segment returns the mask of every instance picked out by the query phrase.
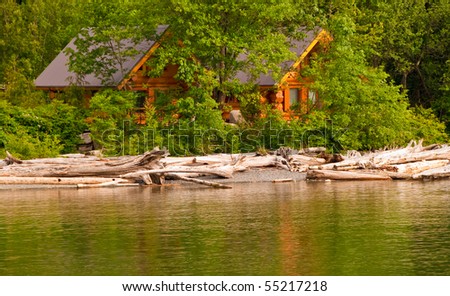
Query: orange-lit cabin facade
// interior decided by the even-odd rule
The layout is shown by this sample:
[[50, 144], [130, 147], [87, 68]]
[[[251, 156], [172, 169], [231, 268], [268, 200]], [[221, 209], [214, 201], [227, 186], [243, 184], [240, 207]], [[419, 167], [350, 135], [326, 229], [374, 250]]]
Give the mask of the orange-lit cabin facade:
[[[324, 29], [315, 32], [306, 43], [298, 59], [292, 62], [289, 70], [280, 81], [267, 80], [259, 85], [261, 96], [261, 102], [274, 105], [273, 107], [283, 112], [285, 118], [289, 119], [308, 112], [311, 108], [315, 108], [320, 106], [317, 94], [307, 87], [311, 82], [308, 78], [301, 75], [303, 68], [308, 65], [311, 55], [320, 50], [332, 40], [330, 36]], [[148, 77], [148, 60], [152, 58], [155, 51], [160, 45], [159, 41], [152, 42], [147, 50], [140, 56], [130, 63], [129, 71], [118, 78], [116, 83], [105, 87], [97, 78], [89, 77], [87, 83], [75, 86], [80, 87], [84, 90], [87, 100], [100, 89], [109, 88], [121, 90], [125, 89], [142, 93], [141, 99], [136, 109], [142, 123], [144, 119], [144, 105], [154, 103], [158, 91], [165, 91], [173, 89], [186, 89], [186, 85], [175, 78], [178, 69], [177, 65], [168, 65], [159, 77]], [[59, 93], [72, 86], [71, 81], [74, 74], [68, 70], [68, 59], [63, 50], [35, 81], [37, 89], [48, 91], [50, 98], [54, 98]], [[227, 99], [226, 104], [232, 109], [239, 110], [239, 98]], [[166, 26], [161, 30], [161, 37], [166, 31]], [[228, 119], [228, 112], [224, 112], [224, 120]], [[68, 46], [73, 46], [73, 39]]]
[[[278, 109], [282, 112], [285, 119], [292, 119], [308, 113], [315, 108], [320, 108], [321, 104], [317, 93], [310, 89], [311, 79], [302, 75], [304, 68], [308, 66], [310, 62], [310, 58], [316, 53], [326, 49], [332, 39], [328, 32], [322, 29], [314, 33], [313, 37], [311, 38], [298, 58], [291, 66], [289, 71], [284, 75], [280, 81], [268, 84], [267, 82], [259, 84], [261, 96], [261, 102], [272, 105], [274, 109]], [[230, 98], [227, 102], [231, 109], [235, 110], [239, 110], [239, 102], [238, 98]], [[224, 118], [228, 120], [228, 114], [224, 114]]]

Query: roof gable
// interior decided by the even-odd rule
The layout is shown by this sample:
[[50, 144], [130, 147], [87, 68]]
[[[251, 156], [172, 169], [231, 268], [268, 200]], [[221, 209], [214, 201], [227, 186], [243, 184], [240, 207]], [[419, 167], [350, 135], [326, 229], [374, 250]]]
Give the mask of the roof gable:
[[[71, 86], [77, 86], [85, 88], [91, 88], [95, 89], [107, 87], [113, 87], [120, 88], [131, 72], [137, 70], [137, 66], [145, 62], [154, 51], [155, 48], [159, 45], [157, 41], [153, 40], [146, 40], [139, 43], [135, 44], [130, 40], [123, 41], [125, 47], [133, 46], [139, 52], [131, 57], [127, 57], [122, 65], [123, 71], [116, 71], [106, 84], [104, 77], [99, 77], [93, 74], [85, 75], [82, 80], [78, 79], [77, 74], [69, 70], [69, 57], [66, 53], [68, 48], [77, 50], [75, 43], [76, 38], [73, 38], [68, 44], [36, 79], [35, 84], [36, 88], [41, 89], [62, 89]], [[158, 36], [163, 35], [168, 26], [164, 25], [158, 27], [156, 32]], [[119, 68], [118, 62], [116, 67]]]
[[[291, 69], [298, 67], [298, 66], [312, 50], [321, 39], [324, 38], [327, 33], [324, 29], [317, 27], [312, 30], [304, 31], [305, 37], [300, 40], [292, 40], [290, 49], [298, 58], [295, 60], [291, 60], [283, 62], [281, 66], [284, 73], [286, 73], [284, 77], [281, 80], [281, 82], [285, 80], [288, 76]], [[263, 86], [273, 86], [280, 83], [280, 81], [275, 81], [269, 73], [267, 74], [261, 74], [255, 81], [258, 85]], [[236, 77], [239, 81], [243, 83], [247, 83], [251, 81], [250, 75], [241, 71], [237, 73]]]

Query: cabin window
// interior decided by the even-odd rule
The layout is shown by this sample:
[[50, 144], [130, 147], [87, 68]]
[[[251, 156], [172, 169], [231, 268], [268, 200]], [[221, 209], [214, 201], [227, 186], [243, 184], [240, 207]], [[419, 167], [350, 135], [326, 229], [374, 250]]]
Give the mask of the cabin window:
[[147, 95], [147, 93], [145, 92], [137, 92], [137, 96], [136, 101], [135, 108], [144, 108], [145, 106]]
[[317, 102], [317, 96], [315, 91], [311, 90], [309, 90], [308, 93], [308, 97], [310, 104], [315, 105]]
[[300, 102], [300, 89], [298, 88], [291, 88], [289, 91], [289, 99], [290, 97], [289, 103], [290, 101], [290, 106], [298, 106]]

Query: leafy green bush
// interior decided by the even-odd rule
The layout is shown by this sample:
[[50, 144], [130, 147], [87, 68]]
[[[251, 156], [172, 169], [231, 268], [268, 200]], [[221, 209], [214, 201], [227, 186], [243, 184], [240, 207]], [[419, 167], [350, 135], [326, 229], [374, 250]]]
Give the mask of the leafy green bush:
[[434, 114], [431, 109], [426, 109], [422, 107], [411, 108], [410, 118], [412, 134], [412, 139], [424, 139], [424, 144], [443, 143], [447, 143], [449, 140], [449, 135], [445, 131], [446, 127], [444, 123], [440, 122]]
[[22, 107], [14, 106], [5, 101], [0, 101], [0, 149], [8, 151], [20, 157], [25, 159], [37, 157], [51, 157], [63, 153], [74, 152], [80, 140], [79, 135], [85, 128], [82, 117], [76, 109], [60, 102], [56, 101], [31, 109]]
[[99, 92], [93, 96], [90, 102], [88, 124], [93, 140], [103, 148], [105, 153], [109, 155], [120, 155], [135, 151], [129, 147], [132, 138], [131, 133], [137, 131], [136, 123], [133, 116], [133, 108], [135, 105], [137, 97], [136, 93], [108, 89]]
[[[183, 96], [175, 97], [173, 93], [162, 93], [158, 94], [155, 104], [155, 111], [152, 116], [147, 117], [147, 128], [151, 126], [158, 138], [159, 143], [163, 146], [167, 148], [172, 155], [181, 155], [204, 154], [216, 152], [224, 152], [225, 142], [225, 124], [222, 118], [222, 113], [217, 104], [206, 91], [203, 91], [197, 88], [193, 88]], [[155, 116], [159, 123], [155, 125]]]
[[49, 157], [55, 157], [59, 155], [63, 148], [63, 145], [60, 144], [60, 141], [56, 135], [52, 136], [51, 135], [41, 134], [37, 137], [33, 136], [22, 130], [19, 130], [15, 133], [6, 133], [4, 136], [5, 141], [4, 150], [8, 151], [18, 158], [23, 159], [27, 159]]
[[87, 129], [87, 125], [84, 120], [85, 114], [85, 110], [69, 105], [57, 100], [53, 100], [51, 103], [39, 106], [34, 109], [34, 114], [45, 122], [45, 131], [47, 134], [57, 136], [63, 147], [60, 153], [69, 153], [77, 151], [77, 145], [80, 144], [80, 134]]
[[244, 119], [249, 123], [255, 122], [255, 121], [259, 120], [262, 114], [263, 110], [262, 111], [263, 106], [261, 103], [261, 95], [258, 90], [253, 92], [246, 92], [239, 96], [240, 110]]

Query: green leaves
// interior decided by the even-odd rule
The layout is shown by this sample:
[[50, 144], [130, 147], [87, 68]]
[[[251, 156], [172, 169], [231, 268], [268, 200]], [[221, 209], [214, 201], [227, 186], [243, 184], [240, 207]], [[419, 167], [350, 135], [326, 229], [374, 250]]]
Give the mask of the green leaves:
[[0, 150], [2, 153], [6, 150], [12, 153], [17, 157], [26, 159], [40, 157], [50, 157], [59, 155], [61, 153], [68, 153], [76, 150], [76, 146], [80, 141], [79, 136], [86, 127], [81, 113], [75, 108], [62, 103], [58, 101], [54, 101], [50, 104], [32, 108], [27, 108], [12, 106], [5, 101], [0, 100]]
[[[187, 71], [179, 57], [180, 46], [178, 40], [183, 43], [183, 58], [188, 60], [194, 57], [201, 65], [209, 70], [213, 75], [209, 77], [217, 82], [217, 88], [220, 94], [234, 93], [233, 85], [228, 83], [240, 72], [246, 73], [255, 80], [262, 73], [271, 73], [275, 76], [280, 77], [280, 63], [293, 57], [289, 47], [288, 38], [296, 31], [289, 28], [297, 28], [303, 23], [301, 14], [294, 8], [294, 2], [289, 0], [275, 1], [215, 1], [205, 0], [193, 3], [185, 1], [172, 0], [170, 9], [163, 5], [162, 7], [173, 38], [177, 42], [169, 42], [160, 49], [173, 53], [170, 60], [165, 54], [167, 63], [177, 63], [181, 65], [179, 77], [191, 82], [192, 72], [185, 76]], [[219, 100], [224, 101], [222, 96]]]
[[320, 100], [324, 101], [324, 110], [335, 127], [345, 130], [345, 134], [341, 137], [340, 142], [345, 149], [366, 150], [378, 149], [387, 146], [403, 145], [412, 139], [424, 138], [429, 141], [441, 141], [446, 138], [441, 125], [436, 121], [435, 125], [428, 121], [427, 132], [418, 132], [425, 128], [423, 119], [410, 110], [407, 98], [404, 94], [400, 93], [399, 87], [388, 81], [388, 75], [380, 68], [374, 68], [369, 66], [366, 61], [365, 52], [357, 48], [358, 37], [354, 29], [355, 25], [350, 18], [336, 14], [330, 22], [330, 29], [334, 37], [329, 51], [317, 57], [312, 63], [308, 73], [315, 79], [312, 88], [318, 91]]

